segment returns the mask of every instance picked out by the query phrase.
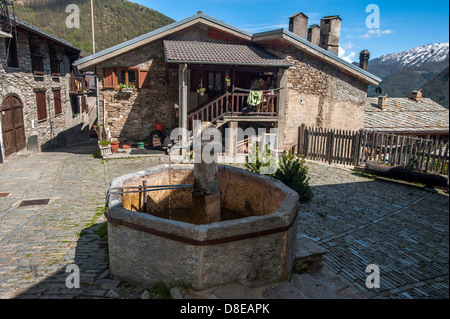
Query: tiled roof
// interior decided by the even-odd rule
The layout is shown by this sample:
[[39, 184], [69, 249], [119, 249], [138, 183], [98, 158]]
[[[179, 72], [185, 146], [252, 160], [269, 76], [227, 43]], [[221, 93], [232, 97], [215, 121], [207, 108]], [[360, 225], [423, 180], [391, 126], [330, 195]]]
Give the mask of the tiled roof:
[[387, 107], [384, 111], [378, 107], [378, 98], [368, 98], [366, 102], [366, 110], [365, 129], [372, 130], [390, 132], [429, 132], [449, 132], [449, 110], [428, 98], [423, 98], [420, 102], [407, 98], [394, 98], [388, 97]]
[[164, 46], [166, 58], [169, 63], [188, 63], [211, 64], [244, 65], [288, 67], [291, 65], [287, 60], [280, 58], [270, 53], [259, 47], [253, 45], [224, 43], [193, 41], [186, 41], [164, 40]]

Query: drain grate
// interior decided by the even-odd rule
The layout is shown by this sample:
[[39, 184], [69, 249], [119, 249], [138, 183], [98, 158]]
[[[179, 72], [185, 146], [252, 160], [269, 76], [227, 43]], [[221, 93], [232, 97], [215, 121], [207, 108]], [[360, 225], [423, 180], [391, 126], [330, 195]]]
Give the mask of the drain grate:
[[11, 193], [0, 193], [0, 198], [4, 198], [8, 197]]
[[19, 207], [32, 206], [44, 206], [49, 204], [50, 199], [41, 199], [37, 200], [32, 200], [22, 201], [22, 202], [19, 206]]

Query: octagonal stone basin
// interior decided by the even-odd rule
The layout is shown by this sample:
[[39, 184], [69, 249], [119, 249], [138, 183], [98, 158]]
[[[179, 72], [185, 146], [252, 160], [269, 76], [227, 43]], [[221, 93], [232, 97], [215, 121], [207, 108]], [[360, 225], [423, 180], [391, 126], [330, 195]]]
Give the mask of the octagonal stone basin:
[[[110, 272], [114, 278], [148, 287], [157, 282], [171, 284], [190, 283], [194, 289], [202, 289], [233, 282], [255, 287], [287, 280], [295, 258], [295, 248], [297, 228], [297, 211], [299, 203], [298, 194], [274, 178], [254, 174], [239, 168], [219, 165], [218, 178], [221, 195], [222, 221], [206, 225], [197, 225], [189, 222], [190, 218], [182, 215], [196, 214], [192, 206], [192, 189], [161, 191], [147, 193], [147, 207], [145, 212], [139, 212], [142, 201], [138, 194], [109, 194], [108, 229]], [[169, 165], [161, 165], [148, 170], [119, 177], [112, 181], [111, 189], [141, 185], [145, 179], [149, 186], [162, 185], [169, 185]], [[172, 185], [193, 184], [193, 165], [172, 165], [170, 172]]]

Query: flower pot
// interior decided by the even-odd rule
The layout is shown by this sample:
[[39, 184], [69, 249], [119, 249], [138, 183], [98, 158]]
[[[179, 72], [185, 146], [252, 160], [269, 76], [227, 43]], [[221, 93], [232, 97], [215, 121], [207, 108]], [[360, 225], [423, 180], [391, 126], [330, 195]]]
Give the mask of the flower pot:
[[111, 142], [111, 147], [112, 153], [114, 153], [119, 149], [120, 143], [121, 142]]
[[128, 145], [126, 144], [121, 147], [124, 149], [131, 149], [131, 145]]
[[135, 90], [131, 88], [132, 89], [121, 89], [121, 92], [124, 93], [131, 93]]
[[231, 86], [231, 82], [226, 82], [226, 86], [229, 87]]
[[139, 149], [143, 149], [145, 147], [145, 143], [143, 142], [139, 142], [138, 141], [137, 146]]
[[200, 97], [201, 96], [204, 96], [204, 92], [199, 92]]
[[110, 155], [112, 154], [112, 150], [110, 145], [106, 145], [106, 146], [99, 145], [99, 148], [101, 157], [106, 157], [104, 156]]

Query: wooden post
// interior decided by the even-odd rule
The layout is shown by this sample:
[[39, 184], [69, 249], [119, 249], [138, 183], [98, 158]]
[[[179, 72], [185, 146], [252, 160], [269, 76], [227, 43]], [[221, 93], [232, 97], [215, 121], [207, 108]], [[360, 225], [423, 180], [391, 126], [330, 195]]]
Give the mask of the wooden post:
[[309, 130], [307, 129], [305, 129], [304, 134], [304, 152], [305, 158], [308, 158], [309, 156], [309, 143], [310, 145]]
[[298, 148], [297, 153], [299, 156], [304, 155], [305, 135], [306, 125], [303, 123], [298, 129]]
[[331, 129], [327, 135], [328, 145], [328, 152], [327, 150], [328, 156], [328, 163], [331, 164], [332, 164], [333, 160], [334, 142], [334, 136], [335, 138], [334, 130]]

